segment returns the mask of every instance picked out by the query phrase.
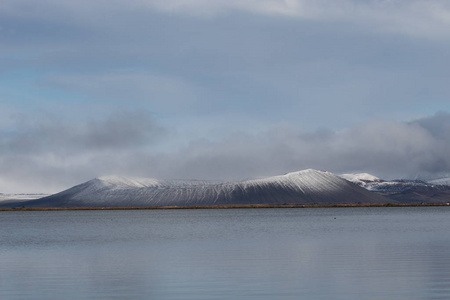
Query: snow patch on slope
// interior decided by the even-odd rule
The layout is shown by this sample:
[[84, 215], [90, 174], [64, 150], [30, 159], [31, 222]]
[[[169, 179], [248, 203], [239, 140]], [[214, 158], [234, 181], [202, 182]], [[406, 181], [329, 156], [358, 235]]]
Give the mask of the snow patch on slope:
[[159, 180], [151, 178], [126, 177], [122, 176], [103, 176], [96, 179], [102, 184], [107, 185], [111, 185], [119, 187], [141, 188], [146, 187], [150, 187], [159, 186], [162, 184]]
[[343, 174], [339, 176], [351, 182], [368, 181], [381, 181], [381, 179], [375, 176], [368, 173], [359, 173], [355, 174]]
[[329, 172], [320, 171], [312, 169], [302, 170], [303, 171], [294, 172], [283, 175], [270, 177], [262, 179], [249, 180], [238, 183], [244, 187], [255, 186], [262, 186], [270, 184], [276, 184], [280, 187], [288, 188], [304, 192], [309, 191], [314, 191], [319, 192], [332, 190], [338, 187], [342, 183], [339, 177]]

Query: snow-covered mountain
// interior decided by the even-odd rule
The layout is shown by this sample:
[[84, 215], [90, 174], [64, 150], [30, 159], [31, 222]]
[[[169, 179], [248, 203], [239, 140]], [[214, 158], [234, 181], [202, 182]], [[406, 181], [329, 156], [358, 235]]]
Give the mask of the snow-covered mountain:
[[385, 191], [400, 192], [406, 190], [419, 187], [423, 187], [431, 185], [423, 181], [417, 180], [383, 180], [373, 175], [366, 173], [359, 173], [355, 174], [343, 174], [339, 176], [343, 178], [358, 185], [367, 189], [371, 191], [378, 191], [376, 192]]
[[260, 179], [235, 182], [181, 181], [168, 181], [162, 180], [111, 176], [97, 178], [50, 196], [20, 204], [29, 207], [132, 207], [155, 206], [197, 206], [251, 204], [334, 204], [357, 203], [387, 203], [392, 201], [349, 182], [331, 173], [309, 169], [284, 175]]
[[373, 184], [382, 182], [383, 181], [379, 178], [370, 174], [366, 173], [358, 173], [356, 174], [343, 174], [339, 176], [343, 178], [358, 185], [367, 189], [370, 190]]
[[400, 179], [396, 180], [383, 180], [375, 176], [365, 173], [360, 173], [358, 174], [342, 174], [341, 177], [362, 187], [370, 191], [378, 193], [389, 198], [397, 201], [410, 203], [417, 202], [437, 203], [442, 202], [450, 202], [450, 182], [449, 178], [440, 179], [431, 181], [411, 180]]

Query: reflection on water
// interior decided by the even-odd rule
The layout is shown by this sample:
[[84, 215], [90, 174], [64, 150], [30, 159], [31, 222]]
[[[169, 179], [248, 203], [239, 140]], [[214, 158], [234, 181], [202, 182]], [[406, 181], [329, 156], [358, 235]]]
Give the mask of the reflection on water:
[[450, 227], [450, 209], [446, 207], [419, 207], [415, 208], [349, 208], [271, 209], [187, 210], [0, 212], [0, 299], [346, 299], [450, 299], [450, 241], [448, 231]]

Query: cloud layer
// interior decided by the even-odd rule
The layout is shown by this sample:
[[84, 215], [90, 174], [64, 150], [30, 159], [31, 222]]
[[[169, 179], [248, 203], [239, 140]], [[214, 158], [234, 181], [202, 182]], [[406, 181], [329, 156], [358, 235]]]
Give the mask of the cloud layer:
[[322, 130], [306, 133], [291, 127], [278, 127], [257, 135], [240, 132], [219, 140], [195, 140], [184, 146], [160, 151], [155, 146], [162, 144], [174, 134], [156, 125], [150, 115], [129, 112], [111, 116], [104, 120], [88, 122], [79, 126], [71, 126], [60, 120], [44, 121], [34, 120], [26, 125], [20, 126], [13, 138], [1, 139], [0, 167], [3, 171], [0, 180], [0, 189], [5, 191], [17, 189], [32, 191], [44, 187], [49, 191], [55, 192], [100, 175], [114, 174], [177, 179], [216, 179], [235, 180], [282, 174], [287, 172], [310, 168], [332, 171], [336, 173], [357, 172], [369, 172], [383, 178], [401, 177], [424, 178], [445, 176], [450, 174], [450, 158], [448, 154], [450, 147], [450, 114], [442, 113], [407, 123], [387, 121], [373, 121], [340, 131]]

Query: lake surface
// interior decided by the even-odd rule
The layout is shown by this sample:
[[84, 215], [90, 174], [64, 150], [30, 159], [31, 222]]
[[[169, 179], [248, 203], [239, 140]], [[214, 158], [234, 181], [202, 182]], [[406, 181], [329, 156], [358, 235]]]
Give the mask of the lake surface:
[[393, 208], [320, 208], [274, 209], [169, 210], [0, 212], [0, 299], [254, 299], [359, 299], [450, 299], [450, 207], [399, 207]]

